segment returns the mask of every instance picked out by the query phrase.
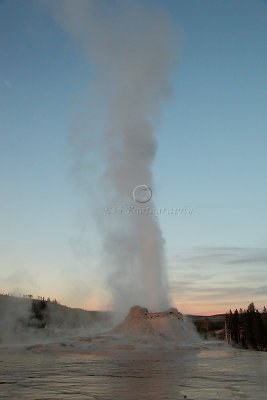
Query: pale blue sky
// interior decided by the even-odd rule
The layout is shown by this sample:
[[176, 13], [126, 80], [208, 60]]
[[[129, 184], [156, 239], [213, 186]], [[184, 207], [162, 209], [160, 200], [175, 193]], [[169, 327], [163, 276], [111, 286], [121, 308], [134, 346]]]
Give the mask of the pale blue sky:
[[[232, 307], [246, 306], [252, 300], [260, 309], [267, 300], [267, 242], [266, 225], [267, 172], [266, 100], [266, 25], [267, 3], [259, 0], [180, 0], [146, 1], [152, 9], [157, 2], [169, 12], [180, 36], [179, 63], [173, 77], [173, 100], [164, 106], [154, 170], [155, 189], [153, 194], [157, 207], [188, 207], [193, 209], [193, 215], [159, 217], [166, 243], [167, 259], [171, 290], [175, 304], [185, 312], [220, 312]], [[64, 303], [91, 308], [108, 306], [99, 300], [101, 293], [107, 293], [103, 277], [97, 273], [98, 245], [92, 246], [94, 231], [89, 218], [84, 218], [84, 198], [71, 179], [71, 160], [66, 138], [68, 128], [78, 112], [85, 112], [92, 75], [87, 59], [76, 45], [53, 19], [43, 1], [7, 1], [0, 1], [0, 176], [1, 186], [0, 209], [0, 285], [2, 291], [25, 292], [60, 298]]]

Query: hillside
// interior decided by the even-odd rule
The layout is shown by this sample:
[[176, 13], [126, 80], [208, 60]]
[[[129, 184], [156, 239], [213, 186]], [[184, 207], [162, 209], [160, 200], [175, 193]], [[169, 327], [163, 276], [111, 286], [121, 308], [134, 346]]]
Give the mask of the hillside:
[[77, 308], [72, 308], [65, 306], [59, 304], [55, 301], [19, 297], [4, 295], [0, 294], [0, 343], [24, 342], [32, 339], [45, 338], [50, 338], [67, 335], [74, 331], [78, 334], [84, 332], [95, 330], [100, 327], [104, 329], [111, 327], [111, 312], [89, 311]]

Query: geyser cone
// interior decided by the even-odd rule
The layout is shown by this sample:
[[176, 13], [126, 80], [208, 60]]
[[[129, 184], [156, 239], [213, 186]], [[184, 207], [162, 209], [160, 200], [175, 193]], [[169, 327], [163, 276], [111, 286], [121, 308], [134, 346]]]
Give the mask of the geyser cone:
[[145, 307], [135, 306], [130, 309], [128, 314], [124, 321], [113, 329], [110, 333], [126, 336], [147, 336], [152, 340], [157, 337], [168, 340], [176, 340], [180, 343], [178, 344], [185, 343], [199, 342], [199, 338], [191, 322], [186, 321], [182, 314], [174, 307], [162, 312], [150, 313]]

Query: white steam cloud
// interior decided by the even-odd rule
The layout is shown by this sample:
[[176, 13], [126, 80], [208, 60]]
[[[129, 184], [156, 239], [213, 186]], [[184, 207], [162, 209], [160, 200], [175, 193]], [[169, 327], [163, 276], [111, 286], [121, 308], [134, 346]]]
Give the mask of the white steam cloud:
[[[114, 206], [137, 206], [132, 197], [133, 188], [144, 183], [153, 189], [152, 166], [157, 147], [155, 129], [160, 120], [161, 106], [170, 96], [171, 91], [169, 82], [173, 65], [173, 43], [172, 26], [168, 14], [151, 2], [148, 8], [145, 2], [133, 1], [120, 1], [61, 0], [52, 2], [53, 11], [56, 19], [64, 29], [68, 33], [82, 46], [88, 58], [95, 82], [94, 89], [103, 104], [103, 115], [96, 133], [88, 132], [88, 137], [95, 134], [102, 137], [93, 141], [104, 144], [104, 158], [102, 164], [105, 169], [99, 182], [95, 197], [95, 205], [100, 206], [101, 202], [110, 208]], [[110, 269], [108, 280], [115, 308], [127, 309], [134, 304], [140, 304], [152, 311], [166, 309], [169, 305], [168, 288], [165, 270], [164, 241], [157, 219], [152, 215], [128, 215], [124, 213], [117, 215], [111, 215], [95, 212], [97, 224], [101, 234], [105, 263]], [[79, 145], [82, 149], [82, 158], [92, 154], [92, 141], [83, 140]], [[81, 140], [78, 129], [72, 128], [72, 140], [77, 148], [76, 142]], [[88, 189], [88, 198], [94, 194]], [[154, 207], [152, 200], [146, 206]]]

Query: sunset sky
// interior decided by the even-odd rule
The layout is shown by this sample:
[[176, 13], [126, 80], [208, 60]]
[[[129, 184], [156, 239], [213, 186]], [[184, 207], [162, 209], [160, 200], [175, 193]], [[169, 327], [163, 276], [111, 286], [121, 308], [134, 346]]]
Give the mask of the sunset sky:
[[[162, 208], [185, 208], [193, 210], [191, 214], [158, 216], [165, 241], [167, 270], [172, 302], [183, 313], [209, 314], [225, 312], [232, 308], [246, 307], [252, 300], [260, 310], [267, 304], [267, 146], [266, 123], [266, 24], [267, 2], [262, 0], [153, 0], [144, 2], [151, 10], [159, 4], [169, 13], [178, 39], [176, 49], [178, 62], [172, 77], [172, 97], [163, 106], [162, 118], [158, 132], [158, 148], [153, 170], [155, 185], [153, 196], [156, 206]], [[111, 299], [107, 282], [108, 266], [101, 264], [101, 249], [90, 208], [72, 167], [72, 155], [67, 136], [73, 122], [79, 120], [82, 126], [86, 125], [89, 111], [94, 101], [94, 94], [90, 86], [94, 78], [90, 63], [79, 46], [56, 21], [47, 2], [39, 0], [0, 0], [0, 179], [1, 185], [0, 208], [0, 291], [4, 293], [22, 294], [26, 293], [59, 299], [63, 304], [90, 309], [108, 309]], [[98, 101], [95, 118], [102, 118], [104, 111]], [[101, 168], [102, 159], [96, 159], [95, 163]]]

